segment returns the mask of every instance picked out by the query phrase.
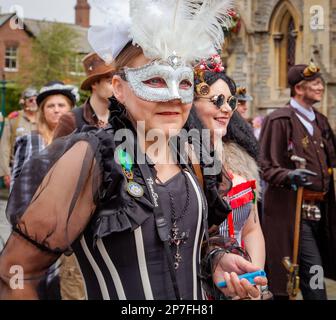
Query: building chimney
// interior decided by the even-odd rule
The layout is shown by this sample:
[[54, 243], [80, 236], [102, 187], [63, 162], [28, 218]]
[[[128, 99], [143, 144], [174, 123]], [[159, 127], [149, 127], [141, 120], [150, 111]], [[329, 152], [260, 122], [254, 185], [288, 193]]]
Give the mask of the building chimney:
[[77, 3], [75, 7], [75, 24], [86, 28], [90, 27], [90, 6], [87, 1], [88, 0], [77, 0]]

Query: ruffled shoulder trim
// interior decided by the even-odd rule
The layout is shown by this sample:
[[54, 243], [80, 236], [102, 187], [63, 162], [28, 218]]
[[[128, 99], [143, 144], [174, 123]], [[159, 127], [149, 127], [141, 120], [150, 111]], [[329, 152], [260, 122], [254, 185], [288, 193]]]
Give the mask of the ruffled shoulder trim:
[[100, 142], [99, 152], [101, 156], [100, 166], [103, 173], [103, 182], [100, 189], [97, 201], [98, 206], [96, 212], [93, 222], [93, 230], [95, 239], [101, 238], [113, 233], [127, 231], [132, 231], [144, 223], [152, 214], [154, 206], [152, 204], [146, 186], [139, 169], [134, 164], [133, 173], [133, 181], [139, 184], [144, 189], [144, 195], [140, 198], [132, 197], [127, 191], [127, 187], [128, 181], [123, 172], [121, 165], [116, 162], [114, 158], [114, 154], [117, 146], [113, 138], [115, 130], [119, 128], [124, 123], [120, 122], [113, 127], [111, 126], [99, 130], [96, 134]]
[[255, 192], [256, 186], [256, 182], [257, 181], [253, 180], [252, 181], [248, 181], [237, 185], [232, 188], [229, 192], [228, 195], [230, 204], [233, 210], [234, 209], [235, 209], [255, 200], [256, 197]]

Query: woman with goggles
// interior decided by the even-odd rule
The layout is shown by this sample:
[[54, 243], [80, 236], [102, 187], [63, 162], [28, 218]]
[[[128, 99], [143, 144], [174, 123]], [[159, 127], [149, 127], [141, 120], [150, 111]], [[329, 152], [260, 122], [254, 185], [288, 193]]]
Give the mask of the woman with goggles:
[[[233, 80], [226, 75], [220, 62], [215, 65], [209, 61], [205, 64], [196, 66], [195, 90], [196, 94], [191, 117], [194, 124], [201, 129], [209, 129], [213, 150], [218, 150], [219, 144], [223, 144], [222, 153], [222, 175], [229, 177], [232, 183], [232, 189], [222, 184], [221, 188], [223, 197], [230, 203], [232, 210], [228, 217], [219, 227], [217, 231], [219, 235], [225, 238], [234, 238], [245, 251], [245, 257], [251, 261], [258, 269], [263, 269], [265, 261], [265, 244], [258, 217], [256, 202], [258, 196], [259, 182], [258, 165], [257, 167], [258, 146], [252, 130], [235, 110], [237, 109], [236, 86]], [[231, 286], [232, 279], [229, 278], [228, 274], [224, 274], [224, 280]], [[216, 298], [222, 298], [219, 294]], [[218, 57], [211, 60], [218, 60]]]

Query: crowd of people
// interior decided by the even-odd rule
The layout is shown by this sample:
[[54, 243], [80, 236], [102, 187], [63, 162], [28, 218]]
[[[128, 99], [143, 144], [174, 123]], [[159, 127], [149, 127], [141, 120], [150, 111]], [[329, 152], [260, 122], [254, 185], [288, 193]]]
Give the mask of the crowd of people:
[[[83, 106], [76, 106], [79, 100], [77, 87], [53, 80], [39, 90], [28, 88], [22, 93], [22, 110], [13, 112], [6, 118], [0, 144], [0, 174], [10, 191], [6, 214], [12, 226], [12, 232], [0, 256], [0, 299], [150, 299], [216, 300], [242, 299], [286, 299], [295, 297], [295, 290], [299, 285], [304, 299], [327, 300], [325, 286], [311, 287], [312, 266], [320, 266], [324, 271], [323, 277], [336, 278], [336, 209], [333, 170], [336, 166], [336, 139], [326, 117], [313, 107], [322, 100], [324, 89], [323, 75], [313, 63], [296, 65], [288, 71], [288, 81], [291, 92], [288, 104], [264, 117], [259, 115], [250, 121], [248, 105], [253, 99], [244, 87], [237, 87], [235, 81], [227, 75], [218, 52], [224, 40], [222, 25], [228, 22], [229, 4], [223, 1], [221, 8], [204, 7], [201, 2], [176, 12], [162, 3], [131, 0], [131, 9], [123, 18], [121, 12], [109, 12], [117, 17], [105, 27], [90, 29], [89, 40], [94, 51], [82, 60], [87, 77], [80, 88], [91, 92]], [[11, 284], [11, 265], [22, 266], [24, 288], [13, 288]], [[200, 14], [207, 13], [212, 28], [195, 28], [200, 22]], [[266, 270], [266, 277], [261, 273], [251, 281], [237, 276]], [[292, 258], [293, 267], [286, 270], [282, 259], [288, 256]], [[299, 217], [299, 241], [295, 236], [295, 220]]]

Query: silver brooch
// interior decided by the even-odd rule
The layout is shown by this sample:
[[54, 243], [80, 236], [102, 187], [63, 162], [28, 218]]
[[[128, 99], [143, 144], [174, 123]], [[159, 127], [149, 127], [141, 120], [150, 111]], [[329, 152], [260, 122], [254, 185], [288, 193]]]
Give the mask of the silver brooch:
[[131, 196], [139, 198], [143, 196], [144, 195], [144, 191], [142, 187], [137, 183], [132, 181], [127, 184], [127, 191]]
[[169, 56], [167, 59], [168, 64], [175, 69], [176, 69], [181, 66], [183, 65], [182, 58], [178, 56], [177, 55], [175, 51], [174, 50], [173, 55]]

